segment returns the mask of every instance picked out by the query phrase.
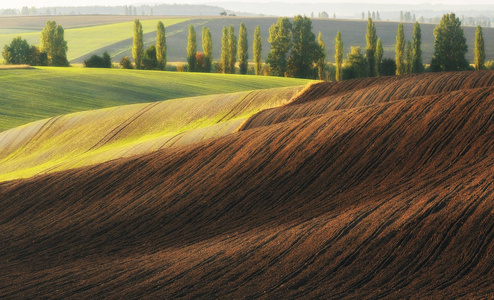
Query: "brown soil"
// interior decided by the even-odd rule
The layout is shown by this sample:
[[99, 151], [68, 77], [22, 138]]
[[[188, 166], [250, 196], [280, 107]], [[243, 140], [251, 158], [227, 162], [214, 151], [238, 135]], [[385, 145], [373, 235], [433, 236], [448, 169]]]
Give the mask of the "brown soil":
[[[488, 298], [494, 294], [494, 72], [466, 72], [373, 79], [345, 83], [316, 85], [295, 103], [257, 115], [260, 126], [245, 126], [247, 130], [217, 139], [128, 159], [117, 160], [96, 166], [3, 183], [0, 190], [0, 298], [181, 298], [276, 299], [285, 298], [415, 299]], [[277, 112], [287, 116], [277, 121]], [[295, 107], [298, 114], [287, 113]], [[331, 109], [334, 101], [341, 101]]]

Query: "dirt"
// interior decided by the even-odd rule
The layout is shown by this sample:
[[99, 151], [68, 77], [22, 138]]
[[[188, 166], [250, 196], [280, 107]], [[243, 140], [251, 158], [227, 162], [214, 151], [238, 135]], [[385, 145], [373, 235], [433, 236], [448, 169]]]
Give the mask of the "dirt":
[[[262, 124], [224, 137], [183, 147], [159, 151], [148, 155], [112, 161], [104, 164], [0, 184], [0, 298], [166, 298], [281, 299], [301, 298], [362, 299], [418, 299], [489, 298], [494, 295], [494, 89], [492, 71], [434, 74], [369, 80], [361, 89], [342, 86], [334, 90], [329, 83], [312, 87], [324, 92], [306, 91], [310, 98], [269, 111], [272, 118], [297, 106], [299, 116], [289, 115], [281, 122], [262, 119]], [[315, 109], [331, 106], [333, 100], [342, 102], [335, 109]]]

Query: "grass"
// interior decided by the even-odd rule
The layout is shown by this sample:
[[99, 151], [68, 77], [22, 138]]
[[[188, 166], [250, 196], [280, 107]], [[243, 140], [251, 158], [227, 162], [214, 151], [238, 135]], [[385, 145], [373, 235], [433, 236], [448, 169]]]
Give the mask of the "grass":
[[236, 131], [247, 118], [262, 110], [282, 105], [286, 103], [304, 87], [302, 86], [204, 96], [149, 103], [128, 105], [65, 115], [35, 122], [0, 133], [0, 181], [30, 177], [37, 174], [96, 164], [123, 157], [148, 153], [164, 148], [190, 144], [207, 139], [226, 135]]
[[0, 96], [0, 131], [19, 126], [36, 120], [75, 112], [136, 103], [142, 103], [203, 95], [218, 94], [269, 88], [302, 85], [308, 82], [307, 80], [257, 76], [167, 72], [112, 69], [60, 68], [46, 68], [0, 70], [0, 80], [2, 84], [2, 92]]
[[[101, 48], [107, 47], [113, 44], [133, 37], [133, 22], [124, 22], [120, 23], [110, 24], [95, 26], [90, 26], [81, 28], [65, 29], [65, 38], [68, 44], [68, 49], [67, 56], [70, 61]], [[35, 31], [37, 32], [21, 33], [19, 32], [7, 34], [0, 34], [0, 46], [2, 50], [5, 44], [9, 44], [15, 37], [20, 36], [31, 44], [39, 45], [41, 31]], [[174, 18], [171, 19], [142, 20], [143, 32], [147, 33], [155, 31], [158, 21], [162, 21], [166, 27], [186, 21], [188, 19], [180, 19]], [[65, 24], [58, 24], [63, 26]]]

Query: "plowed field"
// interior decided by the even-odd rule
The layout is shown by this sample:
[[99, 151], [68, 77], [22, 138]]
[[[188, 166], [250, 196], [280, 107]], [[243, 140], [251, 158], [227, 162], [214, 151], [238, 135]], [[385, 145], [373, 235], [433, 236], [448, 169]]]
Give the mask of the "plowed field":
[[494, 290], [494, 72], [467, 72], [370, 79], [335, 84], [325, 83], [312, 86], [290, 104], [259, 113], [244, 123], [243, 130], [218, 138], [92, 166], [2, 183], [0, 188], [0, 298], [164, 298], [289, 299], [293, 298], [350, 299], [421, 299], [492, 298]]

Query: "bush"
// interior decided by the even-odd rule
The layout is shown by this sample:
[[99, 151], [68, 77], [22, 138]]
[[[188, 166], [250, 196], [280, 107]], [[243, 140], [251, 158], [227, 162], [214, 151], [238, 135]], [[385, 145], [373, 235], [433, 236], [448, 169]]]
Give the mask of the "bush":
[[486, 61], [484, 65], [484, 66], [486, 70], [494, 70], [494, 61], [492, 60], [488, 61]]
[[165, 70], [166, 71], [175, 71], [176, 73], [177, 69], [177, 66], [167, 64]]
[[383, 76], [391, 76], [396, 74], [396, 63], [394, 59], [390, 58], [385, 58], [381, 61], [380, 68], [380, 75]]
[[187, 70], [185, 65], [183, 64], [179, 64], [179, 66], [178, 64], [176, 68], [178, 69], [175, 71], [180, 72], [185, 72]]
[[101, 57], [97, 55], [93, 55], [90, 59], [84, 61], [84, 66], [88, 68], [111, 68], [112, 65], [110, 55], [106, 52], [105, 51], [102, 57]]
[[133, 68], [132, 63], [128, 56], [125, 56], [125, 57], [121, 59], [120, 64], [121, 68], [124, 69], [131, 69]]

